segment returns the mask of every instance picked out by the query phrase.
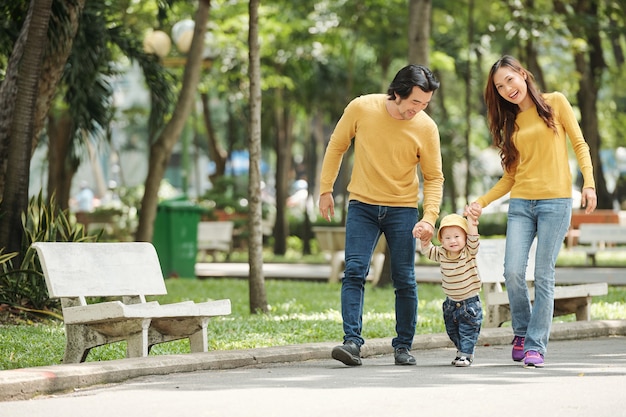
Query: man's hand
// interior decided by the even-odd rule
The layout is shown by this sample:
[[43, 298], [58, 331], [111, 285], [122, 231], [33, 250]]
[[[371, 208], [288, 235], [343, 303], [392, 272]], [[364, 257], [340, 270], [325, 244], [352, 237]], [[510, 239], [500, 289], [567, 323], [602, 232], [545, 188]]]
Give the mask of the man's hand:
[[320, 212], [323, 218], [330, 222], [332, 217], [334, 216], [334, 199], [331, 192], [321, 194], [319, 200], [319, 204]]
[[419, 221], [414, 227], [412, 233], [414, 237], [419, 239], [422, 241], [430, 241], [434, 234], [434, 227], [430, 224], [424, 221]]

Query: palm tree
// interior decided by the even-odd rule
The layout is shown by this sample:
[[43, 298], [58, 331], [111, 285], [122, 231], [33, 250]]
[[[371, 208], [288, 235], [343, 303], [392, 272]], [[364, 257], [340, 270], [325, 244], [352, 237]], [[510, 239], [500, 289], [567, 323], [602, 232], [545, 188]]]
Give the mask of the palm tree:
[[37, 115], [38, 91], [43, 70], [44, 56], [47, 44], [47, 34], [53, 0], [43, 0], [41, 1], [32, 1], [23, 27], [10, 60], [6, 78], [0, 91], [0, 103], [5, 111], [0, 123], [0, 160], [5, 162], [6, 169], [0, 176], [0, 184], [4, 184], [0, 209], [0, 247], [4, 247], [9, 252], [19, 252], [22, 238], [21, 215], [26, 211], [28, 204], [28, 191], [30, 164], [35, 126], [32, 122]]

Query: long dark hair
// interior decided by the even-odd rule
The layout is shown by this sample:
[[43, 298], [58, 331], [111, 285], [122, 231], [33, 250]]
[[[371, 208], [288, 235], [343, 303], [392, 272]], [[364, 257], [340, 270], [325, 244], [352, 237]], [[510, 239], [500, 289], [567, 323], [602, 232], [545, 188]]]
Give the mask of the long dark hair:
[[390, 85], [387, 92], [389, 100], [395, 100], [395, 93], [402, 99], [405, 99], [410, 96], [415, 86], [419, 87], [423, 92], [433, 92], [440, 87], [440, 83], [429, 69], [426, 66], [410, 64], [401, 69], [396, 75]]
[[514, 71], [521, 74], [525, 72], [526, 76], [527, 91], [535, 105], [539, 115], [550, 129], [556, 130], [552, 108], [544, 100], [531, 72], [526, 69], [513, 57], [505, 55], [493, 64], [489, 73], [484, 95], [485, 102], [487, 107], [489, 129], [493, 139], [493, 143], [500, 151], [501, 162], [505, 170], [510, 170], [516, 165], [519, 153], [511, 139], [517, 128], [515, 121], [517, 115], [520, 111], [519, 106], [504, 99], [498, 92], [495, 86], [493, 78], [496, 71], [502, 67], [509, 67]]

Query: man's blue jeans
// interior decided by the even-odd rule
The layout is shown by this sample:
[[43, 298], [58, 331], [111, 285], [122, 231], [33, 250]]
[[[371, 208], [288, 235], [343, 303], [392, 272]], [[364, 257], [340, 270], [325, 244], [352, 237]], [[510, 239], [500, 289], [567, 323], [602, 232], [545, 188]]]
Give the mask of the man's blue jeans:
[[[554, 308], [555, 268], [556, 260], [570, 223], [572, 204], [572, 200], [568, 198], [557, 199], [536, 200], [510, 199], [508, 215], [504, 269], [504, 275], [511, 311], [513, 332], [517, 336], [525, 337], [524, 347], [525, 351], [534, 350], [542, 354], [546, 354]], [[536, 235], [537, 241], [534, 276], [535, 280], [535, 300], [531, 306], [525, 275], [530, 248]]]
[[454, 344], [460, 356], [473, 357], [476, 345], [480, 332], [483, 316], [482, 306], [479, 296], [475, 296], [462, 301], [455, 301], [447, 297], [442, 305], [443, 315], [446, 331], [450, 339]]
[[362, 334], [362, 322], [365, 284], [373, 252], [381, 235], [385, 235], [391, 258], [391, 272], [393, 285], [395, 290], [396, 336], [392, 341], [392, 347], [397, 348], [404, 347], [410, 349], [413, 341], [417, 319], [417, 288], [415, 276], [415, 258], [416, 240], [411, 234], [418, 217], [417, 208], [379, 206], [371, 205], [353, 200], [349, 203], [346, 223], [345, 270], [342, 282], [341, 297], [344, 337], [345, 341], [352, 341], [360, 347], [365, 343]]

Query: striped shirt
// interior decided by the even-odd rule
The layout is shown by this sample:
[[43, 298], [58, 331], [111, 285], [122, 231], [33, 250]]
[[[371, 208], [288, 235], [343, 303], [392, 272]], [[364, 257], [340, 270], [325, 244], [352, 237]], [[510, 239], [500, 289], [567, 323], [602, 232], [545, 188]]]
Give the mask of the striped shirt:
[[456, 258], [449, 257], [448, 251], [440, 246], [436, 246], [431, 243], [420, 251], [431, 260], [439, 263], [442, 276], [442, 288], [447, 297], [455, 301], [462, 301], [479, 294], [481, 288], [481, 284], [476, 261], [476, 256], [478, 252], [479, 242], [479, 235], [468, 235], [466, 245]]

